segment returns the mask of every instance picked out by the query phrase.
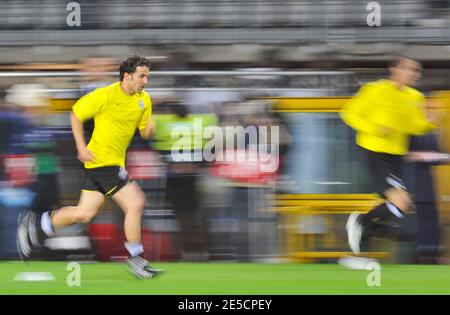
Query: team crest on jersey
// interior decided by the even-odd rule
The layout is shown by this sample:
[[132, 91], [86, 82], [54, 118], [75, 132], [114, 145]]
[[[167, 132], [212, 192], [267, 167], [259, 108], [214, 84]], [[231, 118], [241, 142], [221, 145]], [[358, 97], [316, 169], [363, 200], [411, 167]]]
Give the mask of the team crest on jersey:
[[144, 107], [144, 102], [141, 98], [139, 101], [139, 108], [142, 110]]

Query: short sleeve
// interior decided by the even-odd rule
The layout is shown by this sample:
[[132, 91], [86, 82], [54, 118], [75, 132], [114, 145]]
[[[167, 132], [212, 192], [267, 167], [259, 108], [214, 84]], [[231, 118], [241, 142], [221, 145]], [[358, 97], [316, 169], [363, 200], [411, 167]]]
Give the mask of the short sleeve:
[[373, 110], [373, 104], [370, 104], [379, 92], [379, 85], [371, 83], [367, 83], [360, 88], [357, 94], [348, 101], [343, 107], [340, 114], [341, 117], [345, 123], [354, 129], [367, 133], [372, 134], [378, 134], [380, 130], [380, 125], [372, 122], [368, 117], [370, 117]]
[[80, 98], [74, 105], [72, 109], [74, 113], [79, 120], [83, 122], [92, 118], [101, 110], [106, 102], [106, 95], [103, 89], [97, 89]]
[[143, 114], [139, 123], [138, 128], [140, 130], [144, 130], [146, 127], [148, 122], [151, 118], [152, 114], [152, 104], [151, 99], [148, 95], [148, 97], [146, 101], [147, 103], [144, 110]]

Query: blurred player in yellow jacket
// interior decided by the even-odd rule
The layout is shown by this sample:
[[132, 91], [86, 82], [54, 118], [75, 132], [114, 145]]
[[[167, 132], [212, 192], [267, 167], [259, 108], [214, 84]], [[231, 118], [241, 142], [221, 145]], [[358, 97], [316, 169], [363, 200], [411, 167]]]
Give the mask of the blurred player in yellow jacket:
[[361, 87], [357, 94], [342, 108], [341, 115], [342, 120], [356, 131], [356, 143], [362, 148], [366, 155], [370, 173], [376, 190], [386, 201], [364, 215], [352, 214], [349, 218], [347, 224], [348, 239], [350, 247], [354, 253], [359, 253], [361, 240], [364, 234], [364, 230], [376, 222], [387, 220], [394, 217], [401, 218], [412, 208], [411, 198], [402, 180], [402, 170], [403, 156], [407, 154], [410, 135], [421, 135], [432, 131], [436, 126], [433, 118], [425, 112], [425, 97], [419, 91], [409, 86], [414, 86], [421, 77], [421, 66], [418, 61], [405, 57], [399, 57], [392, 61], [389, 68], [390, 74], [389, 79], [368, 83]]

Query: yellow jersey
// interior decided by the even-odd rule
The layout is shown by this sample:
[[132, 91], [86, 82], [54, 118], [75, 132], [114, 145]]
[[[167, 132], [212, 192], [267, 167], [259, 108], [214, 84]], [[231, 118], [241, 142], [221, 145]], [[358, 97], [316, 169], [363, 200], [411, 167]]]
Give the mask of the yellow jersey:
[[85, 168], [93, 168], [107, 166], [117, 166], [124, 167], [125, 163], [126, 151], [137, 129], [144, 130], [151, 117], [152, 106], [150, 97], [148, 93], [144, 91], [130, 95], [126, 94], [122, 89], [119, 81], [108, 86], [97, 89], [85, 95], [76, 102], [72, 109], [77, 118], [82, 122], [94, 118], [95, 127], [91, 138], [87, 147], [94, 155], [94, 159], [85, 163]]
[[396, 155], [405, 155], [408, 151], [410, 135], [421, 135], [429, 132], [437, 126], [427, 121], [424, 112], [425, 97], [418, 91], [412, 88], [408, 87], [399, 88], [395, 83], [389, 80], [379, 80], [379, 81], [368, 83], [361, 87], [357, 94], [344, 106], [340, 114], [344, 122], [351, 127], [356, 130], [356, 143], [360, 146], [370, 151], [386, 153]]

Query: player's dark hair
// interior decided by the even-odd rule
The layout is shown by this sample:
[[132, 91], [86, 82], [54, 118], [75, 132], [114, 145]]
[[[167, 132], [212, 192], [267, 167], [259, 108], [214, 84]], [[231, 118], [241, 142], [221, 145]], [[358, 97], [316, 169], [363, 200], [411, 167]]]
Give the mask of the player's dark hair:
[[144, 57], [138, 55], [134, 55], [127, 58], [121, 62], [120, 67], [120, 81], [123, 81], [124, 75], [126, 73], [131, 74], [135, 72], [137, 67], [141, 66], [145, 66], [150, 69], [150, 63], [148, 59]]
[[395, 57], [389, 61], [388, 67], [391, 68], [395, 68], [399, 67], [399, 66], [402, 61], [403, 60], [407, 59], [408, 60], [412, 60], [417, 62], [417, 60], [408, 56], [400, 55]]

